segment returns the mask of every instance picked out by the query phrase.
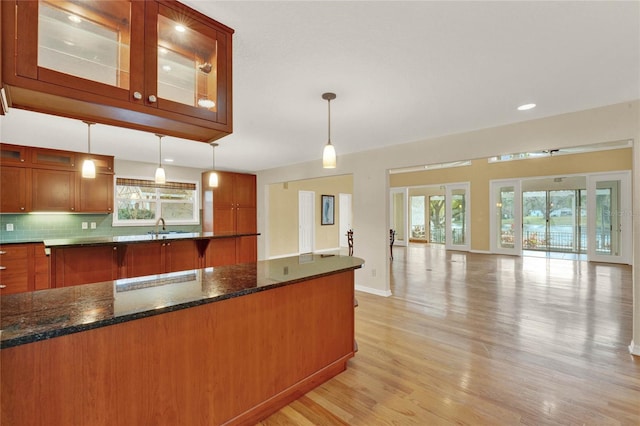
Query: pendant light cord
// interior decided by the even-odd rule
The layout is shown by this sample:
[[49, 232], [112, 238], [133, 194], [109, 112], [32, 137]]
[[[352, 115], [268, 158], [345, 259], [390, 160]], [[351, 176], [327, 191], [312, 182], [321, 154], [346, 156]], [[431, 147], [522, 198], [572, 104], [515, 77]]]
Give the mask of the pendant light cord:
[[331, 144], [331, 140], [330, 136], [331, 130], [331, 118], [330, 105], [331, 99], [328, 99], [328, 144]]

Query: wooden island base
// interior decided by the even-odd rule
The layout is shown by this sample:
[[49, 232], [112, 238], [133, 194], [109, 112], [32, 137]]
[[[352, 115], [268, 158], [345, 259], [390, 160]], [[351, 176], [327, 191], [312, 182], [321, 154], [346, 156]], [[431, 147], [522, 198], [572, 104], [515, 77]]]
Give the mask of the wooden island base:
[[350, 270], [198, 306], [8, 348], [1, 350], [2, 425], [191, 425], [254, 424], [345, 369], [347, 360], [354, 355], [354, 271]]

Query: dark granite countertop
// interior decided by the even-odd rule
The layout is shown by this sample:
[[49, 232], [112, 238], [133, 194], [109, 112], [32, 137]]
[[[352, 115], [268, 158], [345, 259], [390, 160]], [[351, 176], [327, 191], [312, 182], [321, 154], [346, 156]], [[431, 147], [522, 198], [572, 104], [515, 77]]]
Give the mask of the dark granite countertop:
[[6, 348], [142, 318], [249, 294], [339, 272], [361, 268], [365, 260], [349, 256], [311, 254], [264, 261], [156, 275], [2, 296], [0, 303], [0, 325], [1, 329], [0, 348]]
[[255, 236], [261, 234], [255, 233], [245, 233], [241, 234], [235, 233], [224, 233], [202, 232], [198, 233], [178, 232], [154, 233], [135, 235], [113, 236], [84, 237], [57, 239], [48, 239], [44, 240], [45, 248], [58, 248], [78, 246], [92, 246], [110, 244], [126, 244], [168, 240], [180, 240], [189, 239], [193, 240], [223, 238], [230, 238], [246, 236]]

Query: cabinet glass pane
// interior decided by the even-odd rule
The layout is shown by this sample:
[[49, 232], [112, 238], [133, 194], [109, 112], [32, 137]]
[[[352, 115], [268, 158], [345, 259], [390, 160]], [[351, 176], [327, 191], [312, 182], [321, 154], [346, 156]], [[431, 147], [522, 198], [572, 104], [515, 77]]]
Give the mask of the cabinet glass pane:
[[130, 1], [44, 1], [39, 2], [38, 59], [38, 66], [71, 75], [129, 90], [130, 24]]
[[216, 66], [217, 44], [216, 40], [189, 27], [189, 23], [179, 22], [179, 20], [160, 15], [158, 19], [158, 97], [164, 99], [191, 106], [216, 111], [217, 89], [217, 71]]

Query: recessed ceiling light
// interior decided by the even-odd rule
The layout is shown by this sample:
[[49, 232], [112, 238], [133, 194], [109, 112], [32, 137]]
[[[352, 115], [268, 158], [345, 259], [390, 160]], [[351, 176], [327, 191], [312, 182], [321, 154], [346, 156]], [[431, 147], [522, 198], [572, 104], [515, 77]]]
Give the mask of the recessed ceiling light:
[[73, 22], [75, 23], [79, 23], [82, 22], [81, 18], [75, 15], [68, 15], [68, 19]]
[[176, 31], [181, 32], [181, 33], [186, 31], [186, 28], [184, 26], [180, 25], [176, 25], [175, 28]]
[[520, 105], [517, 109], [520, 111], [524, 111], [532, 109], [536, 107], [536, 104], [532, 103], [528, 103], [530, 104], [526, 104]]
[[170, 162], [168, 163], [173, 162], [174, 162], [174, 159], [170, 158], [164, 158], [165, 163], [166, 162]]
[[168, 65], [163, 65], [162, 68], [165, 72], [167, 72], [171, 71], [171, 67]]

